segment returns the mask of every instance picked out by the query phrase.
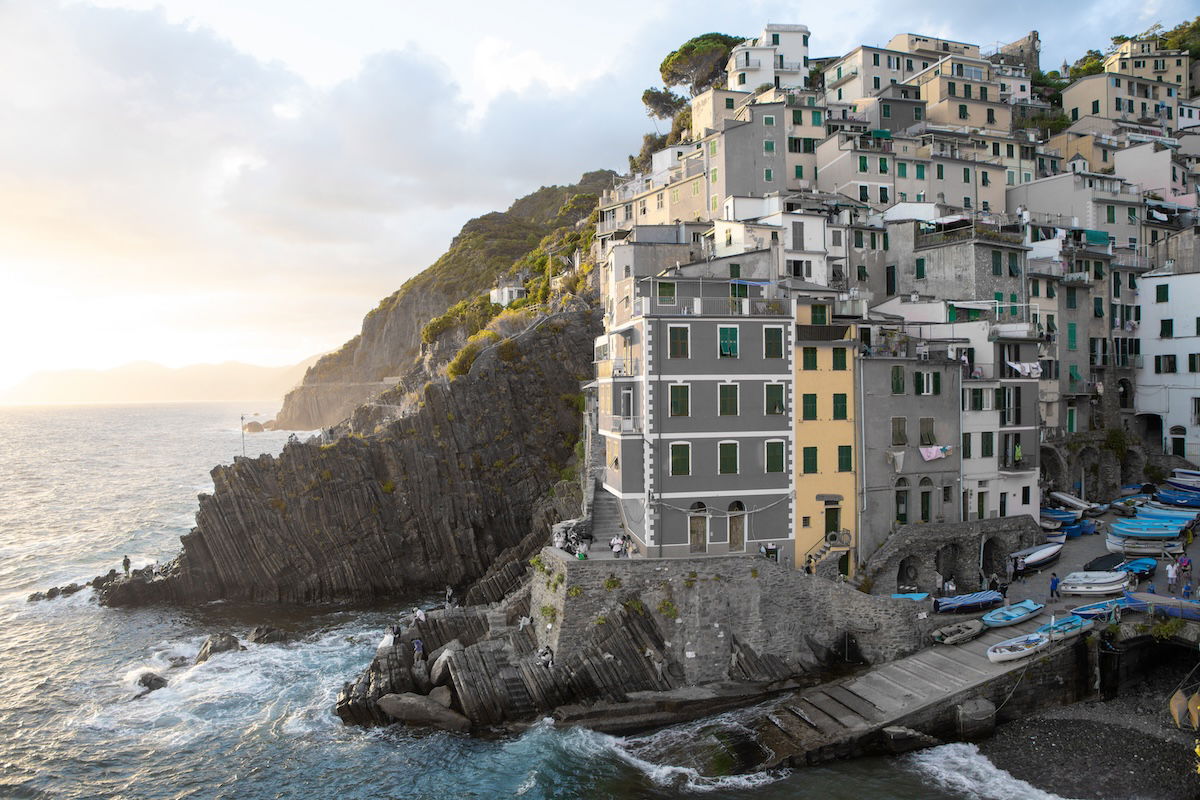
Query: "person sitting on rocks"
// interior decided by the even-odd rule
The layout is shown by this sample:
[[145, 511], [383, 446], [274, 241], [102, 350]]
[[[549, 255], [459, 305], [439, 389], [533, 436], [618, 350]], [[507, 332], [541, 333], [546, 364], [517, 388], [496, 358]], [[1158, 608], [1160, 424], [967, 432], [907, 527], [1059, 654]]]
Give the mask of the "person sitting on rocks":
[[553, 653], [552, 649], [548, 646], [544, 646], [536, 653], [539, 661], [545, 668], [552, 668], [554, 664]]
[[413, 610], [413, 614], [415, 622], [424, 623], [426, 620], [426, 615], [423, 609], [419, 607], [415, 607]]

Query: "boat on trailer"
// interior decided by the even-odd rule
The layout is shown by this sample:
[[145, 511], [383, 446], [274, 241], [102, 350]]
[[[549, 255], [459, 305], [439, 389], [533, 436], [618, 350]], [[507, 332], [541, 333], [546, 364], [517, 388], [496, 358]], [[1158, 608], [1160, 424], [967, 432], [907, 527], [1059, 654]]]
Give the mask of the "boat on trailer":
[[1035, 632], [1003, 641], [988, 648], [987, 657], [992, 663], [999, 663], [1027, 657], [1049, 645], [1051, 640], [1047, 634]]
[[1128, 600], [1123, 596], [1084, 605], [1071, 609], [1071, 613], [1081, 617], [1097, 619], [1111, 619], [1119, 622], [1122, 609], [1128, 607]]
[[1159, 539], [1151, 540], [1128, 537], [1114, 536], [1110, 534], [1106, 539], [1106, 547], [1110, 552], [1131, 556], [1146, 556], [1159, 557], [1176, 556], [1184, 553], [1183, 544], [1179, 539]]

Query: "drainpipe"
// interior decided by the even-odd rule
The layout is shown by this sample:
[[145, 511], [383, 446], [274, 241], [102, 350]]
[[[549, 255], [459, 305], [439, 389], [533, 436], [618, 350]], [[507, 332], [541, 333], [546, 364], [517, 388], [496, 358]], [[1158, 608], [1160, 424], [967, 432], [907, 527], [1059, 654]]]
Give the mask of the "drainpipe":
[[862, 548], [862, 535], [866, 501], [865, 474], [865, 434], [863, 409], [864, 401], [863, 356], [862, 352], [861, 327], [856, 325], [856, 332], [860, 335], [856, 338], [854, 363], [856, 368], [854, 375], [858, 393], [858, 402], [856, 410], [857, 434], [858, 441], [856, 448], [857, 452], [858, 470], [856, 482], [856, 493], [858, 497], [856, 512], [855, 548], [858, 552], [858, 559], [861, 563], [865, 558]]
[[[649, 505], [647, 509], [650, 519], [654, 525], [654, 535], [657, 545], [659, 559], [663, 558], [663, 533], [661, 529], [661, 514], [660, 505], [655, 499], [656, 492], [652, 489], [646, 494]], [[654, 482], [652, 486], [656, 487], [661, 477], [663, 466], [661, 460], [661, 426], [656, 426], [655, 435], [655, 462], [656, 466], [653, 477]], [[645, 358], [653, 352], [654, 360], [654, 371], [655, 393], [662, 401], [662, 381], [661, 372], [658, 366], [659, 357], [656, 350], [652, 348], [645, 348]], [[654, 334], [653, 341], [657, 342], [660, 337], [662, 324], [662, 318], [655, 318], [652, 323]], [[650, 404], [646, 402], [645, 414], [646, 424], [650, 425]], [[689, 334], [689, 350], [692, 345]]]

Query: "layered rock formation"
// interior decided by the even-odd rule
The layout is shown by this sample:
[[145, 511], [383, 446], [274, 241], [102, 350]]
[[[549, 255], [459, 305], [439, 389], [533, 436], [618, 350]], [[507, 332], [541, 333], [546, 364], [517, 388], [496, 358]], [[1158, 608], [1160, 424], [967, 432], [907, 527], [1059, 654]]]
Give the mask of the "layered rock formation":
[[421, 349], [421, 332], [424, 325], [456, 302], [487, 292], [515, 261], [535, 247], [541, 238], [559, 226], [570, 225], [587, 216], [595, 205], [595, 197], [585, 202], [571, 202], [580, 195], [596, 195], [611, 184], [612, 171], [597, 171], [584, 174], [576, 185], [544, 187], [514, 202], [508, 210], [469, 220], [440, 259], [384, 300], [364, 318], [361, 332], [335, 352], [324, 356], [306, 372], [302, 384], [287, 395], [274, 424], [277, 429], [311, 430], [331, 426], [348, 417], [356, 407], [396, 384], [383, 378], [406, 378], [415, 368]]
[[182, 538], [183, 552], [160, 572], [107, 581], [96, 587], [102, 603], [116, 605], [162, 602], [192, 604], [221, 599], [285, 604], [363, 601], [462, 584], [483, 574], [500, 553], [529, 536], [540, 508], [539, 528], [553, 521], [553, 507], [538, 506], [572, 459], [580, 428], [580, 384], [591, 372], [592, 340], [600, 328], [599, 315], [586, 303], [579, 302], [533, 328], [481, 351], [468, 373], [449, 383], [428, 383], [416, 412], [387, 424], [377, 435], [345, 436], [330, 444], [290, 442], [279, 456], [244, 459], [213, 469], [215, 493], [201, 496], [196, 528]]

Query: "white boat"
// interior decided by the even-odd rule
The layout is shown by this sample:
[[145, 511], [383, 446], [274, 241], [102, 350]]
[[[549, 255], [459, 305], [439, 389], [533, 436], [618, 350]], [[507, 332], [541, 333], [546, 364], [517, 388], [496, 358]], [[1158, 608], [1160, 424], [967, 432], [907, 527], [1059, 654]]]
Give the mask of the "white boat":
[[1059, 558], [1064, 544], [1048, 542], [1008, 554], [1009, 561], [1021, 556], [1024, 561], [1024, 572], [1031, 572], [1049, 564]]
[[1143, 539], [1115, 537], [1110, 535], [1106, 537], [1106, 547], [1109, 552], [1127, 555], [1162, 557], [1168, 555], [1179, 555], [1184, 552], [1183, 545], [1179, 539], [1165, 540], [1147, 540]]
[[1084, 618], [1078, 615], [1072, 614], [1056, 620], [1052, 618], [1050, 623], [1037, 628], [1037, 633], [1048, 635], [1053, 642], [1061, 641], [1079, 635], [1093, 628], [1095, 623], [1092, 618]]
[[1063, 492], [1051, 492], [1049, 496], [1054, 500], [1070, 509], [1074, 509], [1085, 513], [1092, 514], [1100, 513], [1107, 506], [1103, 506], [1083, 500], [1073, 495]]
[[1048, 635], [1040, 633], [1032, 633], [1003, 641], [988, 648], [987, 655], [990, 662], [997, 663], [1015, 660], [1026, 657], [1048, 646], [1052, 640]]
[[1065, 543], [1067, 536], [1066, 532], [1051, 532], [1047, 531], [1045, 534], [1045, 542], [1049, 544], [1057, 544], [1061, 545]]
[[1121, 571], [1082, 571], [1071, 573], [1064, 577], [1059, 584], [1059, 592], [1063, 594], [1082, 595], [1103, 595], [1120, 594], [1130, 585], [1131, 577], [1129, 573]]
[[1046, 531], [1056, 531], [1063, 525], [1062, 521], [1042, 516], [1039, 521], [1041, 528]]
[[1193, 470], [1181, 468], [1176, 468], [1172, 470], [1172, 477], [1177, 478], [1189, 478], [1200, 479], [1200, 470]]

